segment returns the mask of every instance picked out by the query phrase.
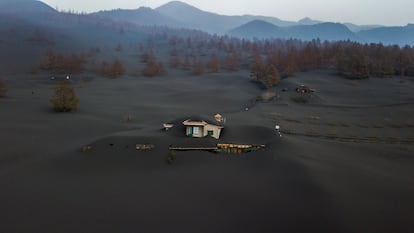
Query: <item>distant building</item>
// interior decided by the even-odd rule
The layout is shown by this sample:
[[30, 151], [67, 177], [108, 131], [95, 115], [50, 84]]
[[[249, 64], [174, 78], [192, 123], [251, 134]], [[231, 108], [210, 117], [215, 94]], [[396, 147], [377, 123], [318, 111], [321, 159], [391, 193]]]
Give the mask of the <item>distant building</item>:
[[209, 123], [207, 120], [197, 119], [188, 119], [183, 122], [183, 124], [186, 129], [186, 136], [189, 137], [195, 137], [199, 138], [203, 137], [210, 136], [219, 140], [221, 132], [224, 127], [218, 124]]

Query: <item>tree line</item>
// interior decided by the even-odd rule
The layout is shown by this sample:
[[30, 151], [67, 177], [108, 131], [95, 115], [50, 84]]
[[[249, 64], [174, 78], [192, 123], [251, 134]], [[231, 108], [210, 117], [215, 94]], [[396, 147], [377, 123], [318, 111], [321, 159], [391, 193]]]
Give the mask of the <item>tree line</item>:
[[[373, 77], [414, 76], [414, 48], [410, 46], [401, 47], [396, 45], [370, 44], [365, 44], [349, 41], [323, 42], [318, 39], [310, 41], [273, 39], [259, 40], [249, 40], [223, 36], [211, 35], [197, 31], [187, 31], [153, 27], [145, 27], [145, 31], [149, 34], [145, 47], [142, 40], [137, 41], [135, 51], [139, 51], [140, 61], [136, 61], [134, 71], [139, 70], [138, 74], [151, 77], [159, 76], [167, 74], [167, 68], [164, 64], [168, 65], [169, 69], [179, 69], [189, 72], [194, 75], [201, 75], [205, 73], [236, 72], [242, 70], [248, 70], [256, 80], [266, 82], [266, 86], [273, 86], [278, 78], [292, 76], [296, 73], [320, 69], [329, 69], [334, 70], [340, 75], [354, 79]], [[73, 73], [82, 72], [85, 63], [88, 56], [82, 53], [78, 54], [65, 55], [57, 53], [47, 52], [43, 64], [43, 69], [59, 72], [64, 72], [68, 71]], [[112, 77], [118, 77], [128, 72], [121, 58], [112, 61], [102, 61], [95, 70], [99, 74]], [[124, 49], [121, 43], [117, 42], [112, 52], [118, 56], [131, 51], [131, 49]]]

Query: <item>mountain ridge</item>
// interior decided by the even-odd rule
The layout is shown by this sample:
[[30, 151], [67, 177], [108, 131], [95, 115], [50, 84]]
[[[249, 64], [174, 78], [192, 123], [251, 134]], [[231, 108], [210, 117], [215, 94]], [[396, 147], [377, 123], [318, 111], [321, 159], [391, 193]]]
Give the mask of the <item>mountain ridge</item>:
[[[231, 16], [223, 15], [202, 10], [181, 1], [171, 1], [154, 9], [146, 7], [131, 10], [119, 9], [107, 11], [102, 11], [80, 15], [96, 17], [100, 20], [111, 22], [125, 22], [138, 25], [159, 26], [165, 26], [173, 28], [178, 28], [193, 29], [206, 32], [212, 34], [236, 36], [247, 38], [256, 38], [260, 39], [275, 38], [290, 38], [304, 40], [310, 40], [318, 38], [322, 40], [350, 40], [365, 43], [377, 43], [407, 45], [414, 45], [414, 27], [409, 24], [407, 26], [389, 27], [378, 25], [357, 25], [349, 23], [339, 23], [325, 22], [305, 17], [297, 22], [289, 21], [285, 21], [275, 17], [248, 15]], [[24, 19], [30, 23], [42, 21], [42, 23], [48, 24], [47, 22], [69, 13], [63, 12], [59, 12], [48, 5], [40, 1], [30, 0], [0, 0], [0, 12], [1, 16]]]
[[250, 39], [263, 37], [264, 38], [280, 38], [284, 39], [295, 38], [299, 38], [303, 40], [309, 40], [318, 39], [332, 41], [345, 40], [349, 40], [358, 41], [359, 37], [342, 24], [336, 23], [322, 23], [307, 25], [299, 25], [288, 27], [277, 27], [277, 26], [265, 21], [255, 20], [257, 21], [252, 21], [234, 29], [228, 32], [232, 36], [241, 37]]

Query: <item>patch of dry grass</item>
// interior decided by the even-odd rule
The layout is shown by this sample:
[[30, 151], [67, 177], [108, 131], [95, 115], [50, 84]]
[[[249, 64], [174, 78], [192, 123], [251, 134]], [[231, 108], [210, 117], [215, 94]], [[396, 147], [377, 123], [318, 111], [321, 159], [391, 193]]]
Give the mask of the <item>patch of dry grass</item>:
[[332, 127], [337, 126], [337, 123], [333, 122], [328, 122], [325, 124]]
[[302, 121], [296, 118], [289, 117], [285, 117], [284, 120], [285, 121], [292, 123], [302, 123]]
[[128, 114], [127, 114], [123, 116], [122, 115], [121, 122], [123, 123], [127, 123], [134, 122], [138, 119], [137, 118], [134, 114], [130, 113]]
[[369, 125], [368, 125], [364, 123], [357, 123], [355, 124], [357, 127], [364, 128], [369, 128]]
[[383, 125], [379, 123], [373, 123], [372, 126], [372, 128], [378, 128], [376, 129], [384, 128], [384, 125]]
[[276, 123], [281, 121], [283, 116], [282, 114], [278, 113], [272, 113], [271, 112], [270, 117], [275, 123], [276, 121]]
[[329, 129], [327, 133], [327, 136], [331, 138], [337, 138], [338, 136], [338, 132], [336, 127], [333, 127], [329, 128]]
[[306, 117], [309, 124], [316, 125], [320, 125], [321, 121], [320, 123], [321, 118], [318, 116], [311, 115]]
[[403, 128], [407, 125], [401, 122], [392, 121], [394, 122], [390, 122], [389, 125], [391, 128]]

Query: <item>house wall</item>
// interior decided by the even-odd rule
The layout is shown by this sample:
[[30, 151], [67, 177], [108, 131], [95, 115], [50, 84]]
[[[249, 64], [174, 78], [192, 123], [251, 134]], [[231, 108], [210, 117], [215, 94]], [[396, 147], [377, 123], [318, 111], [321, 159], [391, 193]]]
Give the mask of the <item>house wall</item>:
[[202, 126], [187, 126], [186, 129], [186, 135], [189, 136], [191, 135], [193, 137], [203, 137], [204, 135], [204, 131]]
[[213, 131], [213, 134], [211, 136], [217, 139], [219, 139], [221, 131], [221, 128], [217, 126], [208, 124], [205, 126], [204, 127], [204, 135], [208, 136], [208, 131]]

